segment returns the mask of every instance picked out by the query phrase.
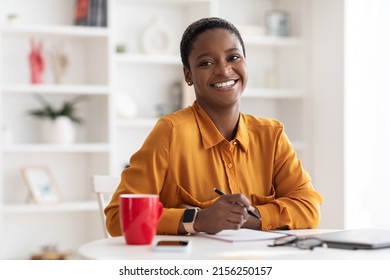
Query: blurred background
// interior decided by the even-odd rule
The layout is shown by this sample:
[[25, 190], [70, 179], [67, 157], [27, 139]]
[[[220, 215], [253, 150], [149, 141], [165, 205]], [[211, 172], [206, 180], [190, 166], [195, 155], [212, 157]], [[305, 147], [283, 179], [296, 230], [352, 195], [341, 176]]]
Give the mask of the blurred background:
[[90, 191], [90, 177], [95, 174], [119, 176], [132, 154], [139, 149], [158, 117], [189, 105], [194, 101], [192, 89], [184, 85], [179, 50], [181, 35], [188, 24], [202, 17], [217, 16], [227, 19], [239, 28], [246, 44], [249, 73], [248, 86], [242, 97], [242, 111], [262, 117], [272, 117], [281, 120], [306, 170], [310, 173], [315, 187], [323, 196], [321, 228], [359, 228], [363, 227], [390, 228], [386, 206], [390, 205], [390, 195], [388, 175], [390, 152], [389, 70], [390, 58], [390, 20], [386, 13], [390, 8], [389, 1], [381, 0], [76, 0], [0, 0], [0, 122], [1, 126], [0, 187], [0, 238], [2, 259], [42, 259], [45, 252], [55, 252], [57, 258], [72, 258], [81, 244], [103, 237], [96, 198]]

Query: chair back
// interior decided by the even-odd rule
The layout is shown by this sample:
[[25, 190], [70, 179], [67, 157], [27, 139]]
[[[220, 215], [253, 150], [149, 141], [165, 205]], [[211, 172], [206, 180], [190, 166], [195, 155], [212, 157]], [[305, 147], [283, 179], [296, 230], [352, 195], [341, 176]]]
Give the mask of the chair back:
[[105, 238], [110, 238], [109, 234], [106, 227], [106, 218], [104, 212], [104, 210], [120, 182], [120, 178], [119, 177], [103, 175], [93, 175], [91, 179], [91, 190], [96, 193], [99, 207], [99, 210]]

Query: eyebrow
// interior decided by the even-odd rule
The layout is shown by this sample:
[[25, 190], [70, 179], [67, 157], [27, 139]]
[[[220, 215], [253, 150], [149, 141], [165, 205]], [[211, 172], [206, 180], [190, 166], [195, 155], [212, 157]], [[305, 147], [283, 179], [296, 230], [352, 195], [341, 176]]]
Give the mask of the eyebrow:
[[[196, 61], [197, 60], [204, 57], [212, 55], [211, 54], [211, 52], [205, 52], [207, 53], [202, 53], [196, 57]], [[229, 48], [231, 49], [227, 49], [225, 52], [225, 53], [229, 53], [234, 51], [238, 51], [242, 52], [243, 51], [239, 48]]]

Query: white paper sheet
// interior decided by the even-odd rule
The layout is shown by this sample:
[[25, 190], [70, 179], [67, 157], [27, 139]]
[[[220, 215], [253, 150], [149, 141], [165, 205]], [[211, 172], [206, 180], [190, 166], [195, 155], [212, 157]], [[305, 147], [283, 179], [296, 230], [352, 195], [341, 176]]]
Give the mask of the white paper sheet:
[[277, 232], [264, 231], [245, 229], [241, 229], [239, 230], [225, 230], [218, 233], [214, 235], [210, 234], [203, 233], [199, 233], [198, 235], [206, 237], [220, 240], [230, 242], [236, 242], [255, 241], [268, 240], [275, 239], [281, 237], [286, 236], [286, 234]]

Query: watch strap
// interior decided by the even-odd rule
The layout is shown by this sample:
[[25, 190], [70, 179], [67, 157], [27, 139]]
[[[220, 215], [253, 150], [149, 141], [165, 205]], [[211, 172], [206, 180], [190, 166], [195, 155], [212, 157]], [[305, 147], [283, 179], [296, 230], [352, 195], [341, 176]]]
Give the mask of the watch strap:
[[194, 234], [198, 232], [194, 229], [194, 225], [198, 211], [198, 208], [190, 208], [195, 210], [195, 213], [191, 222], [183, 222], [183, 225], [186, 232], [190, 234]]

